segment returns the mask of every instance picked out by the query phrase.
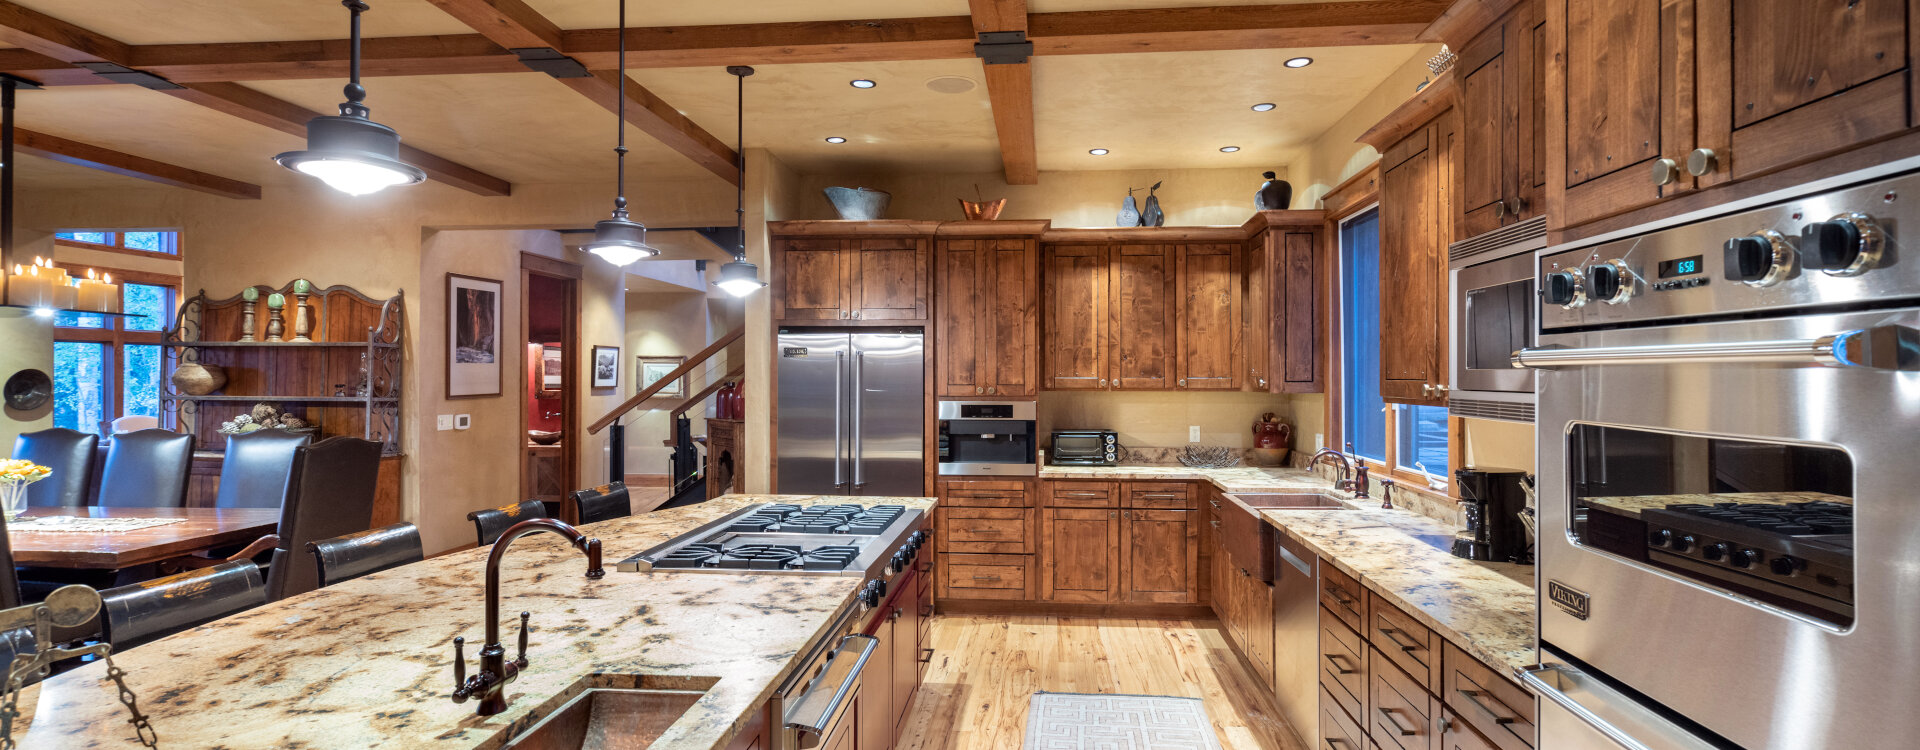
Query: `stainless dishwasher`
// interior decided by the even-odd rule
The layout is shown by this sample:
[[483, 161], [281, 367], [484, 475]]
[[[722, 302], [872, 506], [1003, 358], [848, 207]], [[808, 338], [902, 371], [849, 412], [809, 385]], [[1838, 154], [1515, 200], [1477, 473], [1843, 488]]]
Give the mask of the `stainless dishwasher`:
[[1305, 739], [1318, 737], [1318, 639], [1319, 629], [1316, 555], [1281, 532], [1276, 532], [1274, 575], [1274, 689], [1280, 708], [1288, 723]]

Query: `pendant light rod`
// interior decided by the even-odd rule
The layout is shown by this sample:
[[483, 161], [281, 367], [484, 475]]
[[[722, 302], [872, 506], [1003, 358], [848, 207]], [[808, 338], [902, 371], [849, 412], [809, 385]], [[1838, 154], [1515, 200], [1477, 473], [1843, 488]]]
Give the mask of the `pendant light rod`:
[[582, 248], [620, 268], [642, 259], [657, 256], [659, 251], [645, 243], [646, 226], [630, 219], [625, 192], [625, 161], [628, 151], [625, 139], [627, 98], [625, 91], [626, 81], [626, 0], [619, 0], [618, 59], [615, 84], [618, 101], [616, 107], [616, 196], [611, 217], [595, 223], [595, 238]]
[[616, 80], [617, 110], [617, 145], [615, 150], [617, 155], [617, 195], [615, 201], [615, 215], [625, 218], [627, 201], [624, 193], [625, 179], [624, 160], [628, 152], [625, 142], [625, 133], [626, 121], [625, 116], [627, 97], [625, 93], [626, 16], [627, 6], [626, 0], [619, 0], [617, 76]]
[[737, 77], [736, 116], [737, 120], [736, 139], [737, 196], [736, 216], [737, 222], [737, 246], [733, 254], [736, 260], [744, 261], [746, 255], [744, 221], [745, 167], [746, 159], [744, 149], [744, 79], [756, 72], [751, 66], [728, 66], [727, 71]]
[[350, 10], [350, 80], [343, 90], [347, 101], [340, 106], [341, 115], [369, 117], [371, 112], [363, 103], [366, 96], [366, 89], [361, 83], [362, 42], [361, 25], [361, 15], [370, 8], [363, 0], [342, 0], [342, 5]]
[[0, 267], [10, 267], [11, 257], [15, 250], [14, 239], [15, 112], [16, 80], [8, 76], [0, 78]]

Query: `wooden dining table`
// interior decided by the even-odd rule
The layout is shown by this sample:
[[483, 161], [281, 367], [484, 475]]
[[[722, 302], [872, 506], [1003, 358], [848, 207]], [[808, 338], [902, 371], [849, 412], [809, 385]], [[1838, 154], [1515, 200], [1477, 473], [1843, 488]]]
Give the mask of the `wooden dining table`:
[[15, 564], [57, 568], [114, 570], [162, 561], [217, 547], [248, 544], [275, 530], [281, 513], [278, 508], [161, 508], [93, 507], [71, 508], [38, 507], [25, 510], [23, 518], [58, 516], [102, 518], [185, 518], [181, 522], [125, 531], [102, 532], [80, 531], [30, 531], [9, 526], [8, 537]]

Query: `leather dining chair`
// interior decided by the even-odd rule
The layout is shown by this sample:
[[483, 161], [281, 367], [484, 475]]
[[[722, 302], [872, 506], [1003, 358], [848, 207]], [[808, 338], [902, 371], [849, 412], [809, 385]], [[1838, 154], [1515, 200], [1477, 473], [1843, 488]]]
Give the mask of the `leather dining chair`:
[[238, 561], [102, 591], [102, 636], [115, 653], [267, 603], [266, 589], [258, 566], [250, 561]]
[[424, 553], [417, 527], [409, 523], [398, 523], [376, 529], [367, 530], [307, 544], [308, 551], [313, 555], [318, 575], [318, 583], [321, 588], [374, 573], [424, 560]]
[[622, 481], [573, 492], [569, 497], [575, 511], [578, 524], [588, 524], [606, 520], [631, 516], [631, 506], [628, 490]]
[[28, 460], [53, 469], [51, 476], [27, 486], [27, 504], [31, 507], [79, 507], [85, 505], [92, 489], [93, 471], [98, 440], [96, 435], [63, 428], [50, 429], [21, 434], [16, 438], [11, 458]]
[[276, 429], [262, 429], [254, 432], [229, 436], [219, 477], [219, 485], [215, 504], [216, 508], [279, 508], [284, 501], [297, 449], [312, 442], [308, 434]]
[[[0, 609], [9, 609], [23, 605], [22, 590], [14, 562], [4, 518], [0, 518]], [[0, 674], [0, 680], [5, 677]], [[46, 593], [50, 593], [50, 587]]]
[[306, 550], [306, 544], [368, 529], [371, 524], [372, 506], [375, 498], [382, 447], [381, 443], [337, 435], [297, 449], [276, 533], [260, 539], [233, 560], [259, 553], [270, 546], [273, 551], [264, 577], [269, 599], [275, 601], [317, 588], [318, 578], [314, 557]]
[[180, 507], [184, 505], [192, 455], [193, 435], [158, 429], [149, 429], [115, 436], [111, 442], [101, 476], [97, 504], [102, 507]]
[[470, 512], [466, 518], [475, 524], [479, 546], [487, 546], [492, 544], [510, 527], [523, 521], [547, 517], [545, 504], [538, 500], [530, 499], [520, 503]]

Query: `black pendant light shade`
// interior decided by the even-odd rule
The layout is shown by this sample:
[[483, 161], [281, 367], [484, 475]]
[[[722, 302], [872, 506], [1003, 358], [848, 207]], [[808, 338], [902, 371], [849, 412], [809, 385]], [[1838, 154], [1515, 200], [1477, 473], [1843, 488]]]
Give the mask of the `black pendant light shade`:
[[399, 159], [400, 139], [396, 131], [369, 119], [370, 110], [363, 102], [367, 92], [360, 82], [360, 14], [369, 8], [363, 0], [343, 0], [342, 5], [351, 11], [350, 83], [344, 89], [347, 100], [340, 105], [338, 116], [317, 116], [307, 123], [307, 149], [276, 155], [275, 161], [285, 167], [317, 177], [336, 189], [352, 195], [367, 195], [394, 185], [416, 184], [425, 180], [426, 174], [420, 169]]
[[[630, 219], [624, 189], [624, 160], [628, 150], [625, 146], [625, 110], [627, 98], [622, 91], [618, 96], [616, 124], [617, 134], [616, 158], [617, 168], [617, 193], [611, 217], [595, 223], [594, 239], [582, 248], [618, 267], [623, 267], [639, 260], [658, 255], [659, 251], [645, 243], [646, 226]], [[617, 81], [625, 81], [625, 53], [626, 1], [619, 0], [619, 35]]]
[[719, 277], [713, 284], [735, 297], [745, 297], [767, 286], [767, 282], [760, 280], [757, 274], [757, 267], [745, 259], [744, 196], [745, 188], [744, 117], [744, 78], [755, 73], [751, 66], [730, 66], [725, 70], [737, 78], [737, 125], [736, 160], [738, 185], [736, 213], [737, 225], [737, 245], [733, 254], [734, 260], [721, 266]]

